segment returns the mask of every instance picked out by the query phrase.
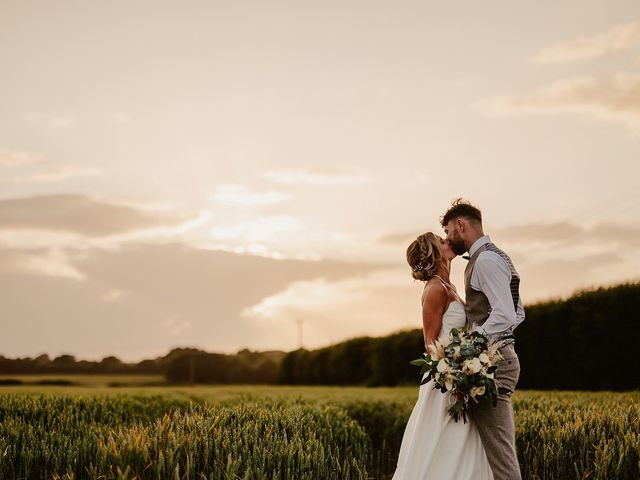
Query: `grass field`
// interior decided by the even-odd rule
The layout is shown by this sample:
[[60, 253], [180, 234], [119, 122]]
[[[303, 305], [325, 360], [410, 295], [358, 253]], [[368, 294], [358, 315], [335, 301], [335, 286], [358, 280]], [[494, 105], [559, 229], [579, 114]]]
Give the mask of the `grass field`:
[[[33, 384], [0, 387], [0, 478], [115, 478], [218, 479], [317, 478], [389, 478], [394, 468], [405, 424], [417, 397], [418, 387], [383, 388], [306, 386], [302, 387], [242, 385], [234, 386], [170, 386], [157, 383], [158, 378], [91, 377], [87, 378], [56, 376], [61, 380], [72, 380], [74, 385], [36, 385], [37, 377], [19, 377]], [[519, 457], [524, 479], [640, 479], [640, 393], [517, 391], [514, 397]]]

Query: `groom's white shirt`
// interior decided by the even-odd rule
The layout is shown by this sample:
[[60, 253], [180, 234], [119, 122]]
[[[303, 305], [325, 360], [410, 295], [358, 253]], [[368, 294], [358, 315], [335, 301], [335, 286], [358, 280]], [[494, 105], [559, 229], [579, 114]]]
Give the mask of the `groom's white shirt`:
[[[524, 320], [525, 314], [521, 298], [519, 298], [517, 307], [514, 311], [510, 288], [511, 276], [511, 271], [506, 261], [496, 252], [485, 250], [478, 255], [470, 279], [470, 285], [474, 290], [481, 291], [485, 294], [491, 307], [489, 316], [483, 325], [475, 328], [475, 330], [487, 336], [490, 340], [494, 340], [504, 334], [509, 333]], [[483, 245], [490, 243], [490, 237], [485, 235], [474, 242], [468, 252], [471, 257]]]

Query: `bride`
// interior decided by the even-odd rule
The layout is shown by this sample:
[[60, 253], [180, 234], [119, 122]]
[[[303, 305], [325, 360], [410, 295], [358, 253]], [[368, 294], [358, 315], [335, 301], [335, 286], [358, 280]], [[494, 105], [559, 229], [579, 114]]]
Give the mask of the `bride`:
[[[449, 391], [445, 394], [433, 389], [434, 381], [432, 380], [419, 387], [419, 396], [408, 421], [401, 444], [397, 466], [392, 480], [421, 480], [425, 479], [452, 480], [492, 480], [493, 476], [478, 431], [473, 423], [454, 422], [448, 414], [448, 409], [452, 402]], [[407, 249], [407, 260], [412, 270], [413, 278], [425, 282], [422, 298], [422, 313], [425, 348], [440, 336], [445, 335], [453, 328], [462, 328], [466, 322], [464, 305], [449, 279], [450, 262], [456, 255], [446, 240], [429, 232], [418, 237]]]

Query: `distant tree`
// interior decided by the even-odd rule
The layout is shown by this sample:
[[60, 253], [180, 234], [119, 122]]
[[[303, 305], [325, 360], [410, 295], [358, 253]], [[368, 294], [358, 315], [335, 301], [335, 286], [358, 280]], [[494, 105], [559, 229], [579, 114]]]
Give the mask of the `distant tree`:
[[33, 360], [33, 365], [39, 367], [43, 367], [48, 366], [51, 362], [49, 355], [45, 354], [41, 354]]
[[163, 374], [163, 368], [161, 362], [157, 360], [146, 359], [139, 362], [137, 364], [133, 365], [132, 372], [143, 374]]
[[114, 356], [107, 356], [101, 360], [100, 365], [100, 373], [121, 373], [124, 371], [126, 371], [125, 366], [121, 360]]
[[297, 380], [294, 376], [294, 368], [297, 361], [294, 351], [286, 354], [283, 358], [277, 373], [277, 383], [282, 384], [298, 384]]
[[66, 366], [73, 365], [76, 361], [74, 356], [67, 354], [63, 354], [53, 359], [52, 364], [55, 366]]
[[183, 351], [179, 354], [175, 353], [165, 365], [165, 376], [168, 381], [178, 383], [206, 383], [210, 384], [245, 383], [275, 383], [279, 365], [278, 359], [284, 354], [276, 355], [272, 352], [265, 353], [243, 350], [234, 355], [229, 355], [217, 353], [208, 353], [200, 351]]

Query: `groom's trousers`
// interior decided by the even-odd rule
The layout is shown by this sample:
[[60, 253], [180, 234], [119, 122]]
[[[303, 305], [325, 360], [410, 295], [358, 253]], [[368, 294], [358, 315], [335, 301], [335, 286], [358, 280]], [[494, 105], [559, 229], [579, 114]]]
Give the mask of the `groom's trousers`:
[[497, 406], [493, 408], [492, 403], [485, 399], [472, 407], [471, 416], [477, 427], [495, 480], [521, 480], [521, 475], [515, 445], [515, 433], [514, 418], [511, 395], [515, 388], [520, 374], [520, 363], [513, 344], [502, 347], [499, 351], [505, 358], [498, 362], [495, 374], [496, 386], [509, 389], [509, 393], [499, 394]]

